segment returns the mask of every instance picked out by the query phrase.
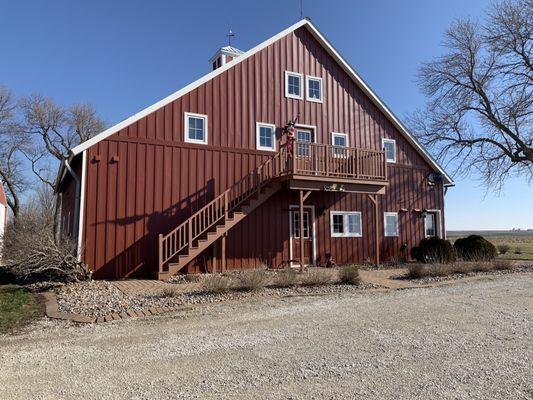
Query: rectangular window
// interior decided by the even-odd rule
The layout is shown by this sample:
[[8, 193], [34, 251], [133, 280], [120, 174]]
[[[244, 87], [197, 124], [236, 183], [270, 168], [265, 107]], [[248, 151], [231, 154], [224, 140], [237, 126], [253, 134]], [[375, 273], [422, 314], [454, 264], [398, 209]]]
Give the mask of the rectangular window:
[[440, 211], [427, 211], [424, 218], [425, 234], [426, 237], [441, 237], [440, 220]]
[[355, 212], [333, 211], [330, 213], [331, 217], [331, 237], [362, 237], [361, 218], [361, 212]]
[[185, 124], [185, 142], [193, 143], [206, 144], [208, 143], [208, 119], [207, 115], [195, 114], [186, 112], [184, 126]]
[[275, 129], [276, 131], [275, 125], [264, 123], [259, 123], [259, 121], [256, 125], [256, 146], [258, 150], [276, 151]]
[[[294, 235], [295, 239], [299, 239], [300, 237], [300, 230], [299, 211], [294, 211], [292, 212], [293, 218], [293, 223]], [[303, 223], [304, 233], [304, 239], [309, 239], [309, 213], [308, 211], [304, 211], [303, 215], [304, 215]]]
[[308, 76], [306, 77], [307, 85], [307, 100], [314, 102], [323, 102], [322, 93], [322, 78]]
[[295, 72], [285, 71], [285, 97], [292, 98], [301, 99], [303, 98], [302, 83], [303, 75]]
[[298, 129], [296, 133], [296, 139], [298, 143], [297, 144], [297, 155], [299, 156], [303, 156], [308, 157], [310, 154], [310, 147], [307, 143], [311, 143], [312, 141], [312, 135], [311, 131]]
[[396, 143], [394, 139], [382, 139], [382, 147], [385, 151], [386, 159], [387, 162], [395, 163], [396, 161]]
[[394, 212], [385, 212], [384, 215], [384, 223], [385, 237], [395, 237], [399, 236], [398, 227], [398, 213]]
[[348, 138], [346, 134], [342, 133], [340, 133], [332, 132], [332, 145], [337, 147], [333, 148], [333, 156], [336, 157], [347, 157], [348, 153], [347, 150], [338, 147], [349, 147], [348, 146]]

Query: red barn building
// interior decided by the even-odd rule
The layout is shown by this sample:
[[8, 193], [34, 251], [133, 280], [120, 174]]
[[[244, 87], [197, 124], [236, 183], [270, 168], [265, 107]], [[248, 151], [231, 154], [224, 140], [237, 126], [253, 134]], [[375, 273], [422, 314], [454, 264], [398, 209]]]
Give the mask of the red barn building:
[[231, 47], [224, 47], [210, 60], [213, 70], [202, 78], [76, 147], [69, 161], [72, 172], [62, 169], [62, 230], [78, 240], [80, 257], [87, 263], [97, 278], [119, 278], [135, 276], [153, 276], [163, 279], [177, 273], [231, 270], [264, 266], [277, 267], [289, 264], [324, 264], [329, 257], [338, 264], [380, 262], [409, 255], [410, 249], [425, 236], [444, 236], [444, 191], [453, 181], [309, 20], [303, 20], [244, 53]]

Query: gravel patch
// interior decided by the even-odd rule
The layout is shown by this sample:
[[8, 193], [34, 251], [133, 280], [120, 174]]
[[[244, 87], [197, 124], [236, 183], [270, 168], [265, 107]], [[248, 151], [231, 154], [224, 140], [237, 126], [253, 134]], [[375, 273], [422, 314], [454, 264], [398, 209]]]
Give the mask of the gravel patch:
[[[169, 296], [155, 293], [142, 296], [126, 295], [115, 287], [112, 283], [105, 281], [91, 281], [89, 282], [81, 282], [64, 285], [56, 289], [57, 300], [60, 311], [96, 317], [133, 310], [137, 311], [154, 307], [170, 307], [216, 303], [231, 300], [240, 300], [255, 297], [290, 296], [320, 294], [338, 293], [377, 288], [377, 285], [369, 284], [352, 285], [336, 284], [314, 287], [277, 288], [269, 287], [253, 292], [234, 291], [222, 294], [210, 294], [199, 290], [181, 293], [177, 290], [175, 294]], [[167, 284], [167, 289], [173, 286]], [[176, 290], [180, 288], [177, 284]]]
[[473, 281], [451, 286], [386, 292], [372, 291], [350, 291], [320, 296], [284, 297], [256, 297], [240, 302], [224, 302], [183, 312], [148, 318], [78, 326], [46, 321], [18, 336], [0, 336], [0, 399], [7, 399], [234, 399], [442, 399], [447, 400], [532, 399], [533, 385], [533, 273], [507, 274], [494, 280]]

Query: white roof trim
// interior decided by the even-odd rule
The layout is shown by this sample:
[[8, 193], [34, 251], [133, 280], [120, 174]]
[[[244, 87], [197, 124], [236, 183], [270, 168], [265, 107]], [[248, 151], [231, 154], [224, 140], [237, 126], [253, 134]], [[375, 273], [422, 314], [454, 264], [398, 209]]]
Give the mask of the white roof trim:
[[163, 99], [102, 132], [99, 134], [75, 147], [72, 151], [73, 155], [77, 155], [95, 144], [168, 104], [217, 76], [260, 51], [281, 38], [294, 31], [302, 26], [306, 26], [313, 35], [339, 64], [352, 78], [359, 87], [389, 119], [393, 124], [419, 152], [423, 156], [425, 160], [445, 177], [445, 185], [453, 185], [453, 180], [390, 110], [384, 103], [345, 60], [309, 20], [303, 19], [277, 34], [224, 65]]

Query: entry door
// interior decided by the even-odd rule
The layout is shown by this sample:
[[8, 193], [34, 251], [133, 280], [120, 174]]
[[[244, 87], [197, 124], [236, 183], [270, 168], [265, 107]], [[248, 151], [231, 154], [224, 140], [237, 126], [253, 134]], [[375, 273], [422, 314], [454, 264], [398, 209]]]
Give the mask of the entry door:
[[[312, 210], [304, 207], [303, 217], [304, 229], [303, 227], [304, 247], [304, 264], [308, 265], [312, 263], [313, 255], [312, 228]], [[291, 258], [295, 263], [299, 264], [300, 260], [300, 215], [299, 210], [290, 210], [291, 230]]]
[[298, 143], [296, 149], [297, 169], [305, 171], [314, 171], [312, 158], [313, 158], [312, 150], [311, 146], [306, 143], [313, 143], [313, 131], [309, 129], [297, 128], [296, 131], [296, 139]]

